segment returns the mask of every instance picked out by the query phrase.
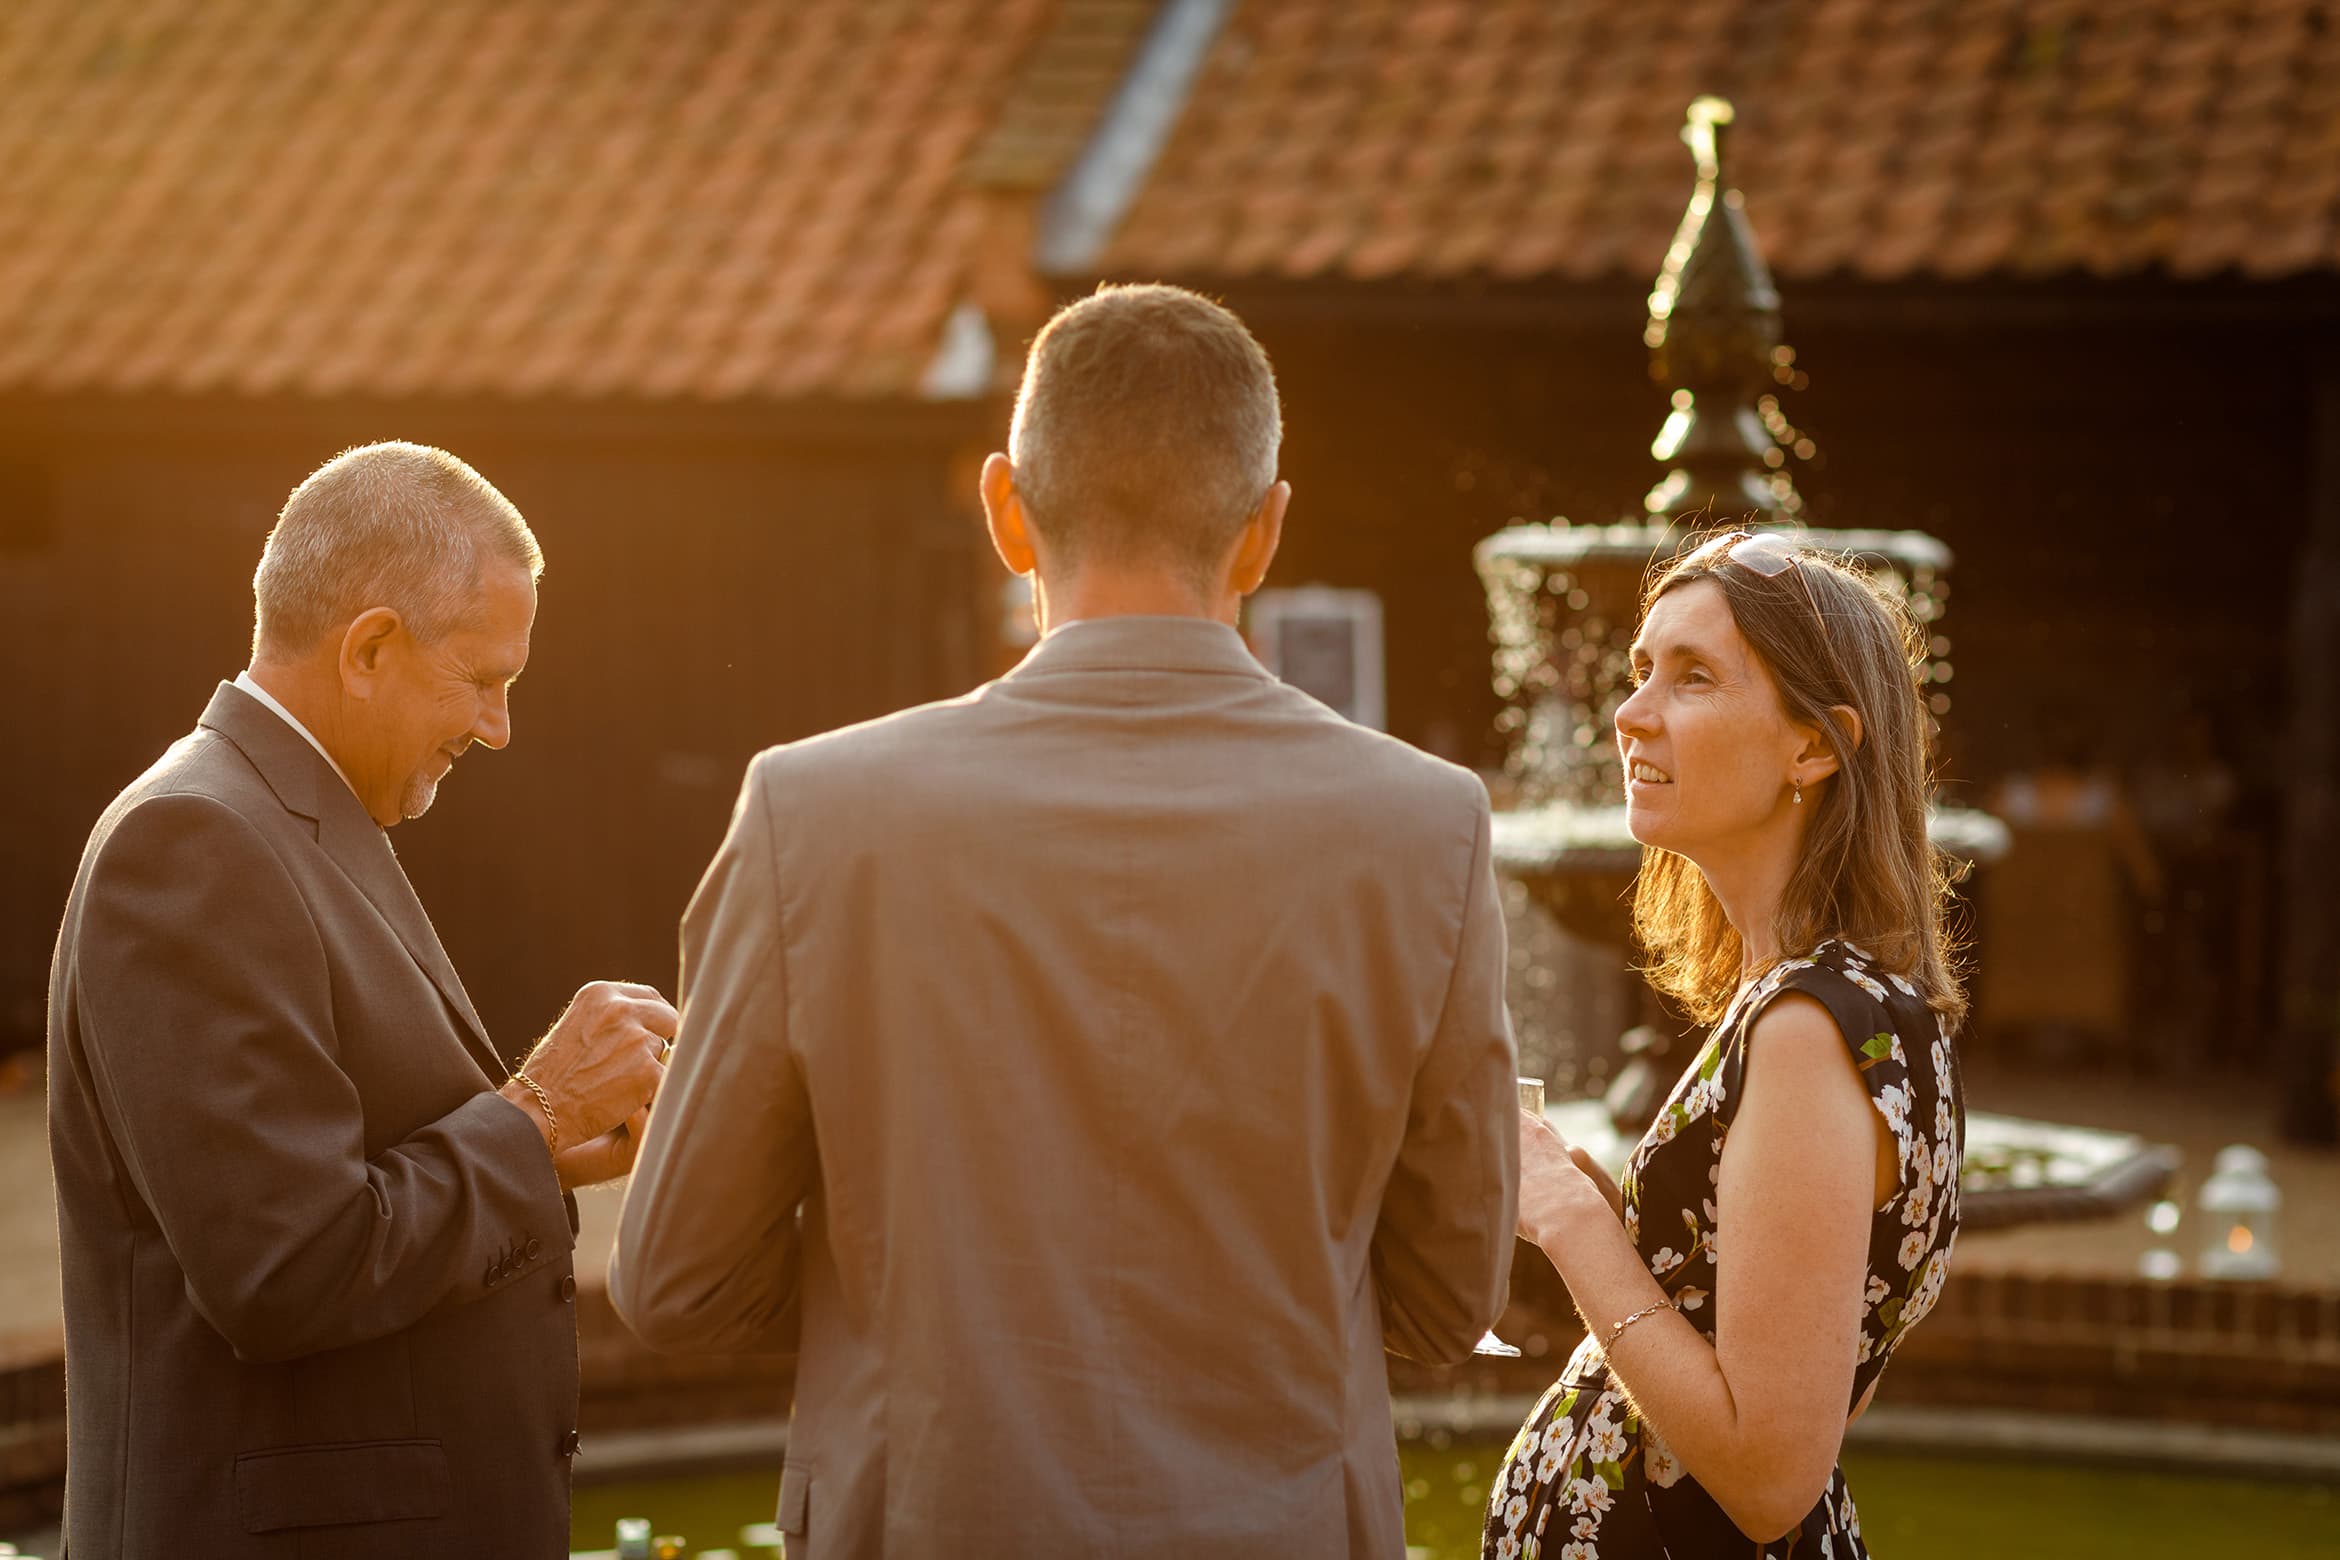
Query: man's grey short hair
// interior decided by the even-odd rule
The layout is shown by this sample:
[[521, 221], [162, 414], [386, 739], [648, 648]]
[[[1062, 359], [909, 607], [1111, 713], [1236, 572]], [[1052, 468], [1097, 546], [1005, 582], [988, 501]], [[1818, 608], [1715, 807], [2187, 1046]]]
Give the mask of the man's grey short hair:
[[330, 460], [293, 489], [267, 539], [255, 577], [255, 655], [298, 655], [376, 606], [395, 609], [417, 640], [433, 641], [470, 620], [485, 561], [499, 558], [541, 576], [544, 562], [536, 540], [517, 509], [468, 464], [444, 450], [406, 442], [383, 442], [352, 448]]
[[1184, 288], [1151, 284], [1106, 287], [1056, 313], [1032, 343], [1015, 409], [1009, 445], [1017, 490], [1054, 566], [1070, 571], [1091, 555], [1176, 568], [1207, 588], [1210, 573], [1275, 482], [1282, 423], [1272, 366], [1258, 342], [1231, 310]]

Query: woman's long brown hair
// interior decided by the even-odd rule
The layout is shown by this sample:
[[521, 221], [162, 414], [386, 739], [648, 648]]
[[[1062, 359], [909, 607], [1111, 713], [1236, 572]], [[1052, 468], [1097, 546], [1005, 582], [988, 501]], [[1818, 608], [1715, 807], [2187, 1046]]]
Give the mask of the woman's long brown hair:
[[[1818, 728], [1837, 751], [1836, 776], [1806, 792], [1812, 813], [1773, 928], [1783, 958], [1805, 956], [1827, 938], [1841, 939], [1916, 987], [1950, 1032], [1967, 1008], [1949, 916], [1953, 884], [1964, 868], [1931, 844], [1926, 827], [1931, 768], [1930, 720], [1920, 687], [1926, 644], [1914, 619], [1854, 565], [1800, 549], [1793, 567], [1769, 578], [1716, 552], [1701, 557], [1697, 540], [1657, 575], [1643, 597], [1643, 617], [1662, 596], [1702, 579], [1720, 587], [1736, 625], [1769, 674], [1790, 720]], [[1744, 945], [1699, 869], [1684, 856], [1646, 847], [1634, 889], [1633, 918], [1651, 983], [1703, 1024], [1720, 1019], [1743, 975]], [[1827, 712], [1840, 704], [1858, 713], [1861, 736], [1853, 743]]]

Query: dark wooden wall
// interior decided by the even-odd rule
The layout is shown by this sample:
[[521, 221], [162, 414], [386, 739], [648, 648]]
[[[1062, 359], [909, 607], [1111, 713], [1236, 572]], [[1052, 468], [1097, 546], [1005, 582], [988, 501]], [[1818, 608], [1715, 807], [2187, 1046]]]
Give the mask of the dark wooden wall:
[[[2034, 710], [2080, 708], [2118, 758], [2155, 741], [2156, 722], [2188, 699], [2217, 705], [2259, 774], [2281, 739], [2289, 568], [2304, 535], [2309, 474], [2308, 385], [2334, 334], [2270, 319], [2164, 318], [2144, 300], [2131, 312], [2058, 315], [2051, 299], [2022, 306], [1955, 297], [1857, 310], [1838, 299], [1802, 320], [1790, 291], [1787, 329], [1811, 384], [1784, 396], [1785, 411], [1818, 441], [1821, 464], [1798, 472], [1818, 524], [1923, 528], [1957, 554], [1946, 632], [1953, 642], [1955, 774], [1982, 780], [2025, 758]], [[1632, 516], [1658, 472], [1647, 451], [1667, 408], [1645, 373], [1638, 297], [1583, 301], [1560, 320], [1525, 305], [1388, 307], [1357, 321], [1309, 299], [1234, 296], [1275, 357], [1287, 404], [1286, 468], [1297, 489], [1276, 581], [1373, 586], [1387, 597], [1391, 724], [1417, 741], [1441, 722], [1458, 722], [1474, 755], [1493, 757], [1484, 608], [1468, 557], [1471, 544], [1515, 518], [1608, 521]]]
[[344, 446], [386, 436], [440, 443], [473, 463], [527, 515], [548, 558], [530, 664], [513, 697], [515, 741], [461, 765], [427, 818], [399, 826], [392, 837], [498, 1045], [523, 1046], [585, 979], [623, 975], [673, 990], [679, 913], [724, 828], [746, 761], [760, 747], [955, 692], [980, 680], [976, 519], [948, 482], [952, 451], [984, 431], [975, 409], [837, 410], [820, 418], [688, 409], [34, 405], [0, 409], [0, 583], [0, 659], [15, 717], [15, 747], [0, 786], [0, 1049], [38, 1037], [54, 931], [86, 831], [106, 801], [194, 722], [214, 686], [246, 663], [251, 573], [275, 509], [303, 474]]

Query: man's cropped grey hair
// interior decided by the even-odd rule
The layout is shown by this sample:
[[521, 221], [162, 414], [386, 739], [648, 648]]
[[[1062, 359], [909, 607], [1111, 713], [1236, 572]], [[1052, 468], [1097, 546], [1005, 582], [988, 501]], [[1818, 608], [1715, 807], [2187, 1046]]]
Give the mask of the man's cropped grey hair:
[[1263, 349], [1233, 312], [1196, 293], [1172, 285], [1110, 285], [1058, 312], [1031, 345], [1009, 439], [1017, 490], [1054, 566], [1074, 570], [1090, 555], [1179, 568], [1201, 585], [1275, 482], [1281, 433], [1280, 403], [1271, 365]]
[[444, 450], [406, 442], [383, 442], [352, 448], [331, 459], [292, 490], [267, 540], [255, 577], [255, 655], [299, 655], [375, 606], [395, 609], [417, 640], [433, 641], [469, 620], [485, 560], [503, 559], [541, 577], [544, 562], [536, 540], [517, 509], [469, 465]]

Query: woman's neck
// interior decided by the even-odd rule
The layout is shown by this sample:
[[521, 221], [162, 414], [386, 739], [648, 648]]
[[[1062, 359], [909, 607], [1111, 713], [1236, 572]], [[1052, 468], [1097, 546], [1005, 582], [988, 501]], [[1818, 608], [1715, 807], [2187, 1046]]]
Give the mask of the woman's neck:
[[1769, 966], [1782, 956], [1777, 934], [1778, 912], [1799, 858], [1802, 832], [1799, 820], [1722, 859], [1694, 859], [1742, 944], [1742, 980]]

